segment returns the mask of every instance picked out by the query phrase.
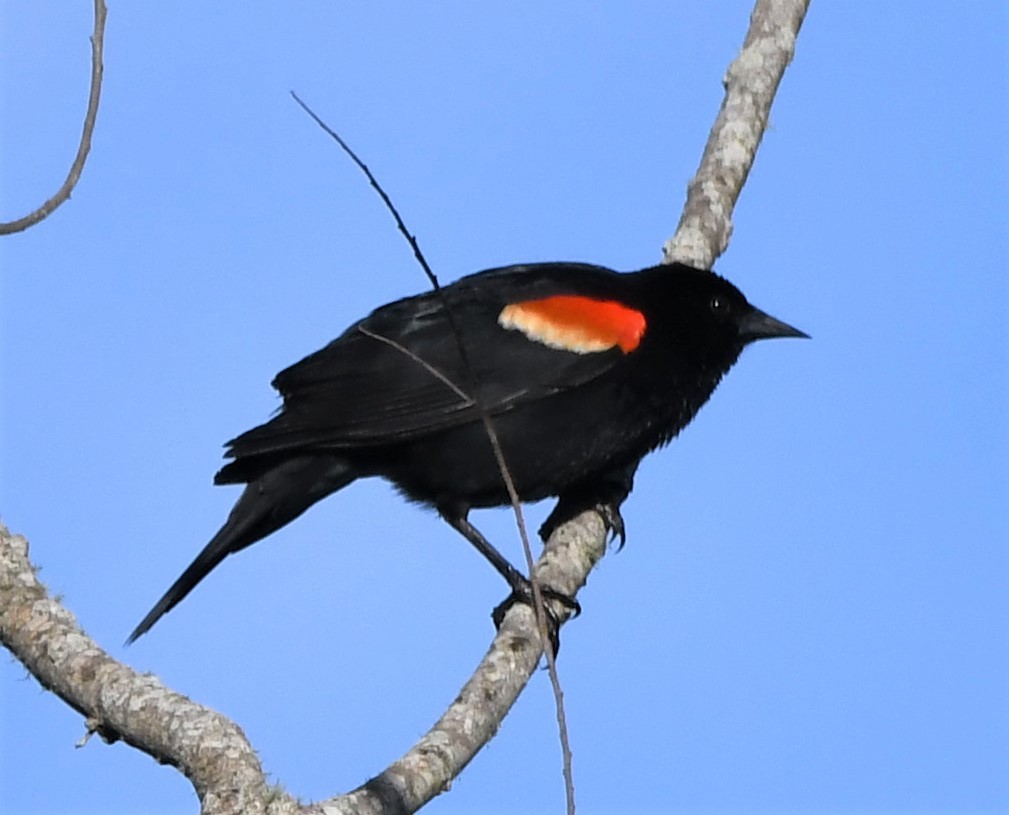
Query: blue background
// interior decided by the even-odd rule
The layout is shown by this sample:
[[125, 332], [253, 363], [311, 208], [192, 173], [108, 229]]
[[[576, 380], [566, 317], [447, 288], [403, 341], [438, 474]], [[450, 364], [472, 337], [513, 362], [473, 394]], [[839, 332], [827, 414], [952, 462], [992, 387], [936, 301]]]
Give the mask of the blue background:
[[[110, 653], [240, 722], [273, 778], [307, 801], [355, 787], [399, 755], [440, 715], [485, 649], [493, 630], [487, 614], [505, 593], [498, 576], [434, 515], [402, 503], [383, 482], [360, 482], [261, 544], [229, 560], [135, 647], [121, 648], [125, 635], [220, 525], [238, 490], [211, 486], [224, 440], [264, 420], [278, 404], [269, 379], [377, 305], [427, 285], [365, 180], [287, 95], [294, 88], [359, 150], [385, 183], [444, 281], [500, 263], [568, 259], [633, 269], [658, 261], [722, 97], [721, 79], [747, 28], [749, 1], [673, 3], [113, 3], [107, 33], [106, 80], [92, 156], [72, 200], [40, 226], [0, 242], [2, 401], [0, 518], [29, 539], [43, 578]], [[749, 349], [690, 429], [644, 465], [626, 509], [628, 548], [605, 558], [580, 598], [586, 613], [565, 629], [561, 659], [580, 812], [996, 812], [1009, 810], [1009, 106], [1006, 4], [814, 3], [735, 218], [733, 242], [717, 267], [763, 309], [813, 334], [813, 341], [764, 343]], [[184, 777], [123, 745], [74, 747], [85, 725], [11, 660], [0, 660], [0, 782], [4, 812], [195, 813], [198, 801]], [[2, 217], [13, 218], [36, 206], [60, 184], [76, 146], [88, 88], [90, 3], [3, 1]], [[540, 672], [494, 739], [430, 813], [561, 812], [563, 793], [551, 695]], [[478, 513], [474, 519], [517, 563], [521, 555], [508, 511]], [[529, 509], [533, 529], [549, 506]]]

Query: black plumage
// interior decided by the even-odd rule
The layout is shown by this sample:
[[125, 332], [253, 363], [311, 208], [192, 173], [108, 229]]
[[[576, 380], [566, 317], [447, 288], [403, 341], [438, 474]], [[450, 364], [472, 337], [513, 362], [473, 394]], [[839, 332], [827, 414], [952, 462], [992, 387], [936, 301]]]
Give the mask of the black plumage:
[[272, 383], [284, 399], [279, 415], [227, 443], [229, 462], [216, 474], [216, 484], [247, 484], [224, 526], [131, 634], [134, 641], [182, 599], [220, 561], [290, 522], [316, 502], [360, 477], [381, 476], [392, 482], [408, 499], [433, 507], [483, 552], [517, 591], [525, 579], [466, 521], [470, 508], [504, 505], [510, 501], [481, 416], [490, 418], [522, 501], [560, 497], [544, 532], [587, 507], [600, 506], [615, 525], [640, 458], [673, 438], [691, 420], [748, 343], [761, 338], [806, 335], [752, 307], [732, 284], [711, 272], [672, 263], [627, 274], [580, 263], [545, 263], [493, 269], [469, 276], [441, 289], [387, 304], [355, 324], [327, 346], [280, 373]]

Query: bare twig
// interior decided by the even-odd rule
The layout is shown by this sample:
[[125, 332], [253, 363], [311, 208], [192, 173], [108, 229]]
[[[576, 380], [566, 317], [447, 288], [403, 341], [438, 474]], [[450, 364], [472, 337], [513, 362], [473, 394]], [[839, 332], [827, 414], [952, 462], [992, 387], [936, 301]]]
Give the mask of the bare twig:
[[53, 196], [34, 211], [23, 217], [11, 222], [0, 222], [0, 235], [10, 234], [22, 231], [42, 221], [69, 198], [80, 177], [90, 150], [92, 136], [99, 107], [103, 72], [103, 57], [104, 33], [107, 11], [104, 0], [94, 0], [94, 29], [91, 37], [92, 53], [91, 80], [87, 110], [77, 153], [63, 184]]
[[420, 247], [415, 235], [410, 232], [397, 209], [370, 169], [336, 131], [329, 127], [295, 92], [291, 91], [292, 98], [314, 122], [332, 138], [364, 174], [372, 187], [377, 193], [394, 219], [398, 230], [404, 237], [410, 245], [416, 259], [428, 278], [432, 286], [436, 291], [440, 291], [441, 287], [437, 277], [429, 265]]
[[[534, 560], [519, 496], [492, 421], [483, 404], [466, 392], [442, 373], [408, 349], [388, 338], [359, 326], [361, 333], [395, 348], [412, 359], [450, 387], [465, 402], [476, 407], [488, 438], [499, 470], [509, 496], [530, 577], [537, 623], [542, 642], [549, 642], [548, 624], [541, 587], [536, 575]], [[409, 229], [394, 203], [370, 169], [344, 139], [312, 110], [293, 90], [291, 95], [299, 106], [334, 140], [364, 174], [394, 219], [398, 230], [412, 248], [415, 257], [442, 301], [446, 315], [457, 344], [462, 364], [471, 388], [476, 390], [475, 373], [470, 363], [464, 339], [436, 275], [429, 265], [416, 237]], [[567, 814], [575, 814], [572, 756], [563, 703], [563, 694], [552, 648], [544, 647], [554, 697], [562, 759], [562, 771], [565, 784]]]
[[357, 329], [360, 333], [395, 349], [411, 359], [438, 379], [449, 388], [468, 406], [475, 406], [475, 400], [464, 391], [442, 372], [412, 351], [396, 341], [371, 331], [360, 324]]

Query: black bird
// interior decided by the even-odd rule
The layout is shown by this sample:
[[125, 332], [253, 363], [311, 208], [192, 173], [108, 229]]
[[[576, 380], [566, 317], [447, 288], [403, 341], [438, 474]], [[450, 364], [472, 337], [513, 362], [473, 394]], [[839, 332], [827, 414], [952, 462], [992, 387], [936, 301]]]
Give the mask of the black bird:
[[221, 560], [283, 527], [321, 499], [362, 477], [383, 476], [410, 500], [432, 507], [485, 555], [518, 595], [528, 596], [529, 583], [467, 520], [469, 509], [505, 505], [510, 500], [482, 418], [489, 417], [521, 500], [560, 499], [541, 531], [545, 538], [553, 528], [586, 508], [598, 508], [613, 530], [624, 536], [618, 508], [631, 489], [635, 469], [643, 456], [670, 441], [694, 416], [748, 343], [763, 338], [808, 336], [751, 306], [737, 288], [714, 273], [674, 263], [625, 274], [589, 264], [556, 262], [496, 268], [468, 276], [445, 288], [387, 304], [353, 325], [330, 344], [280, 373], [272, 383], [284, 399], [277, 416], [227, 443], [229, 462], [216, 474], [215, 483], [247, 485], [222, 528], [128, 637], [131, 643], [185, 597]]

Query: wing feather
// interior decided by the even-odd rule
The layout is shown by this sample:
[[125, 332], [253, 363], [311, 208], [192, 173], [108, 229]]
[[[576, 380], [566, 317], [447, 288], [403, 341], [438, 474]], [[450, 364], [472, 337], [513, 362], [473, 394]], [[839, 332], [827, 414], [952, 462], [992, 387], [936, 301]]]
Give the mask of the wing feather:
[[[285, 400], [282, 411], [271, 421], [229, 442], [229, 456], [256, 455], [305, 447], [333, 449], [385, 445], [419, 437], [480, 419], [475, 397], [492, 416], [586, 383], [611, 369], [623, 355], [619, 347], [586, 354], [548, 346], [499, 324], [499, 315], [509, 303], [567, 293], [571, 284], [565, 273], [573, 266], [583, 272], [578, 282], [584, 287], [584, 272], [600, 275], [601, 286], [618, 273], [598, 267], [575, 264], [549, 264], [542, 266], [504, 268], [472, 276], [444, 289], [452, 319], [448, 318], [441, 295], [432, 292], [386, 305], [351, 327], [329, 345], [278, 374], [273, 383]], [[469, 367], [463, 363], [455, 330], [461, 334]], [[489, 277], [507, 277], [489, 286]]]

